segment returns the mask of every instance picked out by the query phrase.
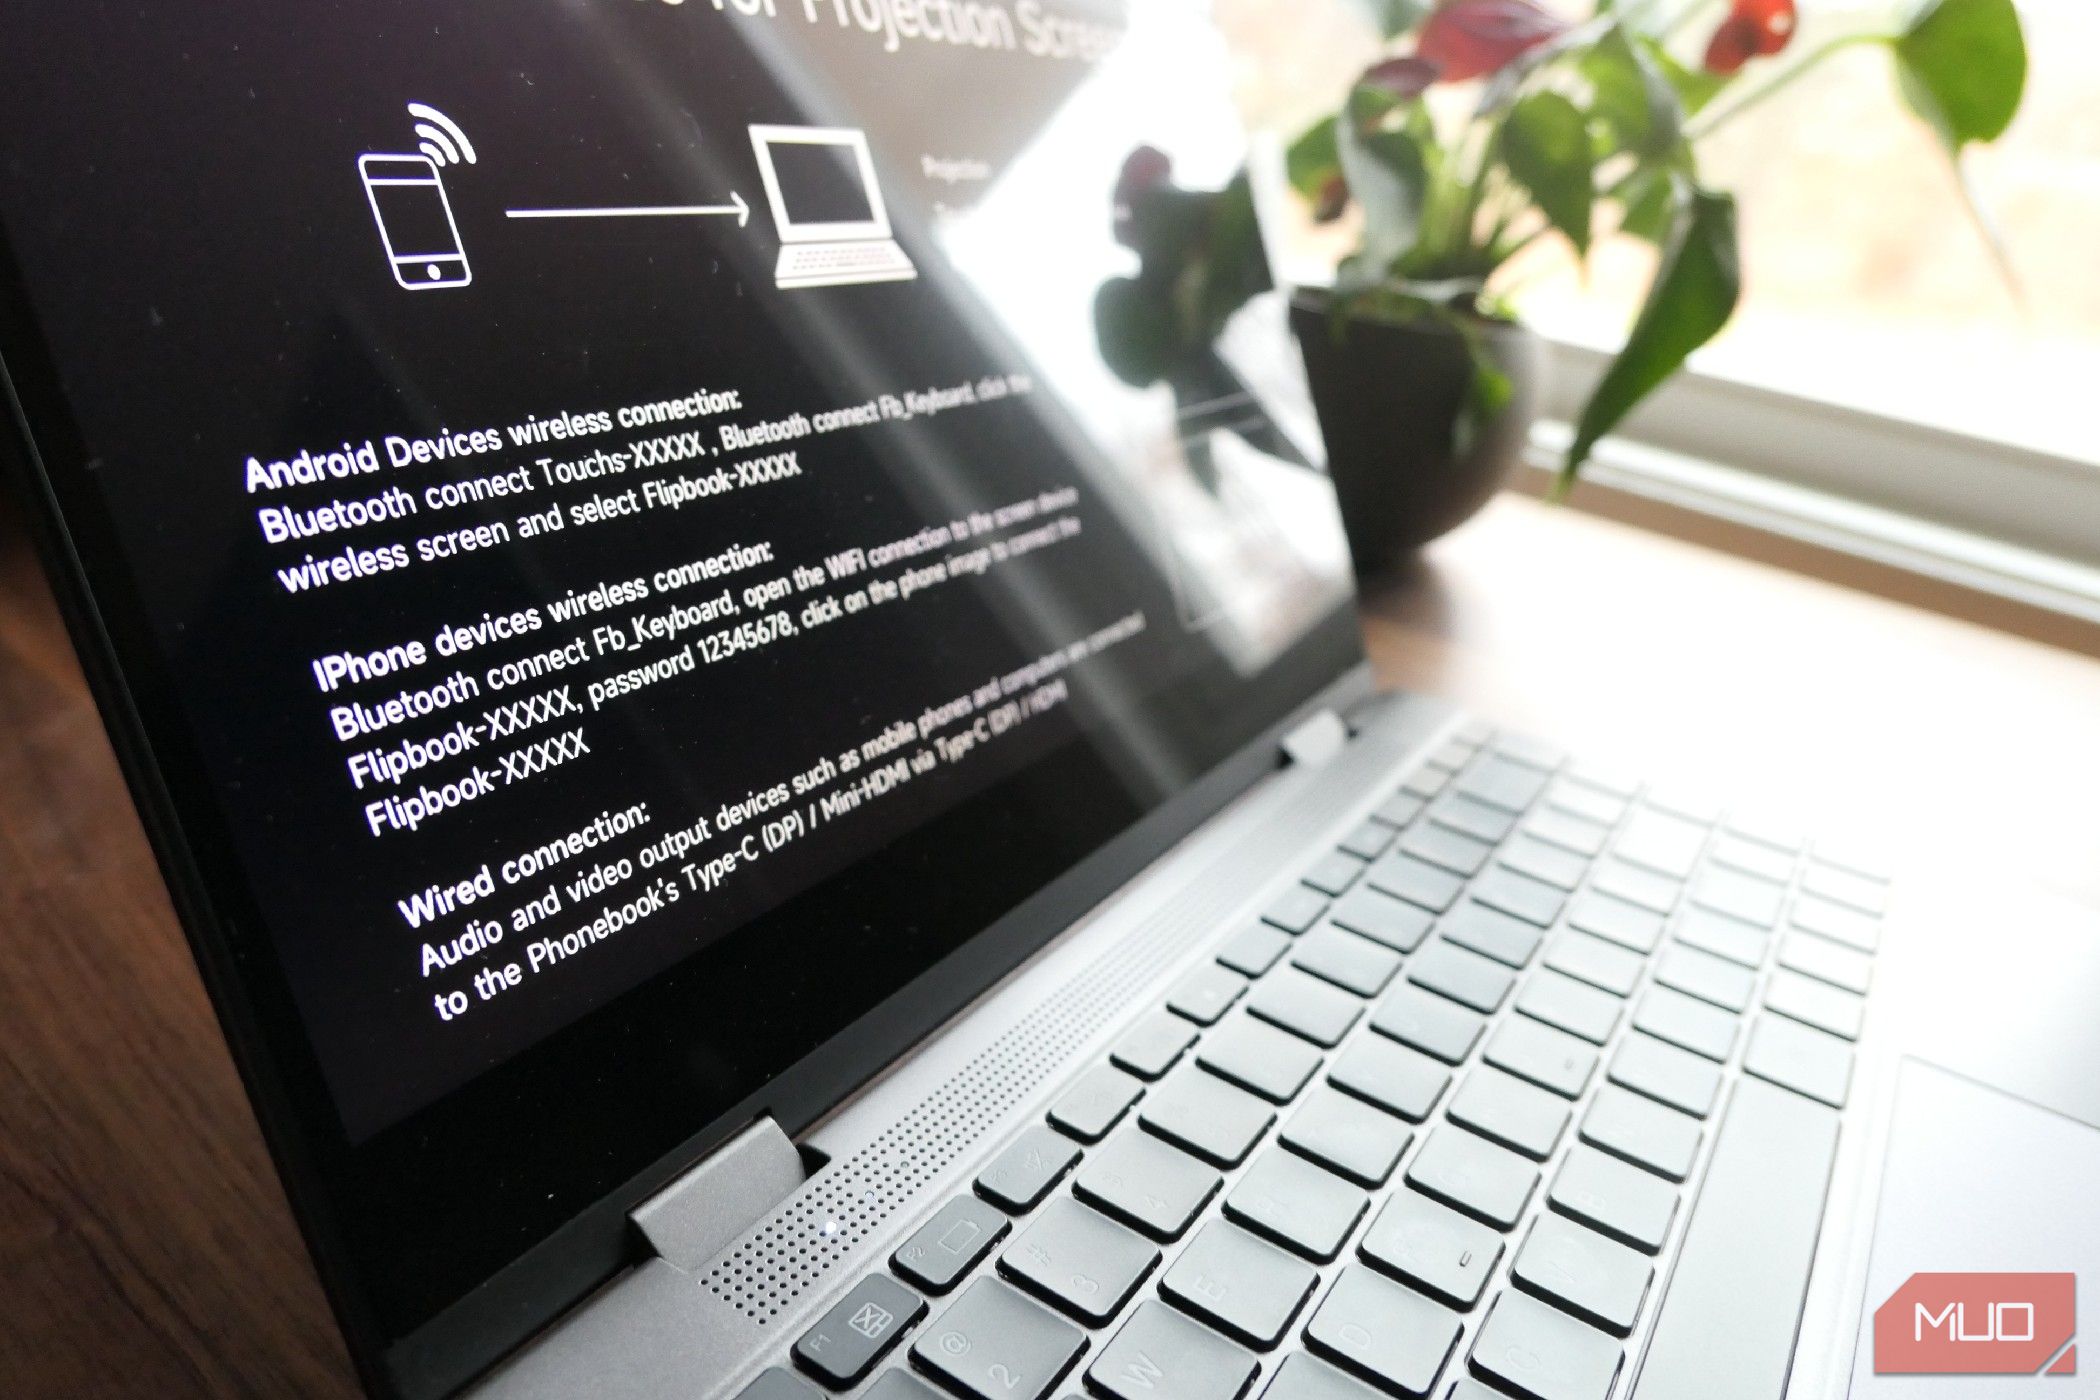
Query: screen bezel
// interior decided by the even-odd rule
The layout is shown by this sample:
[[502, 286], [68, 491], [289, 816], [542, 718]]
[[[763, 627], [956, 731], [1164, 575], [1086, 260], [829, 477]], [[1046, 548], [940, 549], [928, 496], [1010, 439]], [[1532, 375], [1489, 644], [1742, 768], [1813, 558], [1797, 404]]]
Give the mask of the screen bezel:
[[[1253, 740], [730, 1109], [699, 1125], [673, 1151], [623, 1165], [622, 1184], [573, 1209], [567, 1221], [487, 1275], [470, 1292], [412, 1327], [390, 1326], [365, 1289], [338, 1188], [349, 1149], [327, 1130], [339, 1122], [281, 974], [254, 906], [178, 707], [172, 680], [147, 627], [138, 584], [126, 567], [113, 520], [87, 478], [93, 466], [34, 318], [13, 250], [0, 232], [0, 380], [11, 419], [0, 461], [24, 486], [30, 520], [82, 665], [199, 968], [360, 1373], [374, 1392], [435, 1396], [465, 1382], [635, 1257], [627, 1211], [762, 1112], [797, 1134], [1275, 765], [1275, 739], [1313, 710], [1368, 694], [1370, 683], [1351, 602], [1341, 602], [1247, 692], [1246, 702], [1280, 716]], [[582, 1133], [572, 1139], [577, 1154], [598, 1150]]]

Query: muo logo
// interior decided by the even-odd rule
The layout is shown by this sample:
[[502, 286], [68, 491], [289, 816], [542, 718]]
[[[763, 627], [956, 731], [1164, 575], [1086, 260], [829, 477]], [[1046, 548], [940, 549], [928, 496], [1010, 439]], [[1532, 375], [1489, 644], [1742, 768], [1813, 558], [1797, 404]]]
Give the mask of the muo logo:
[[2070, 1273], [1920, 1273], [1912, 1275], [1874, 1314], [1874, 1353], [1876, 1374], [2075, 1374], [2075, 1276]]

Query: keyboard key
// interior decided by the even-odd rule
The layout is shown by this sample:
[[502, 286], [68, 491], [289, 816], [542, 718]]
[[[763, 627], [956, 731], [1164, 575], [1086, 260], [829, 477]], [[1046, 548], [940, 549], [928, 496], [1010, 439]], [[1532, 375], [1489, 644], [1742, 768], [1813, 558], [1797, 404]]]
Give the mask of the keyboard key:
[[1160, 1241], [1177, 1239], [1218, 1190], [1223, 1180], [1214, 1169], [1147, 1133], [1127, 1129], [1091, 1154], [1074, 1179], [1074, 1193], [1081, 1199]]
[[1572, 1101], [1583, 1093], [1597, 1064], [1597, 1052], [1577, 1037], [1527, 1019], [1513, 1018], [1505, 1020], [1490, 1038], [1483, 1056], [1488, 1063]]
[[1523, 968], [1535, 953], [1543, 937], [1541, 930], [1527, 921], [1470, 900], [1462, 903], [1440, 922], [1439, 931], [1444, 938], [1514, 968]]
[[1767, 931], [1733, 917], [1710, 910], [1687, 906], [1677, 917], [1674, 928], [1674, 937], [1685, 944], [1754, 970], [1762, 966], [1768, 939]]
[[1513, 974], [1501, 966], [1439, 938], [1414, 959], [1407, 971], [1408, 980], [1483, 1013], [1495, 1012], [1507, 996], [1514, 981]]
[[1361, 1001], [1331, 985], [1292, 969], [1283, 969], [1259, 983], [1247, 999], [1246, 1008], [1250, 1014], [1329, 1049], [1338, 1044], [1362, 1013]]
[[1651, 1035], [1718, 1063], [1726, 1061], [1734, 1045], [1740, 1022], [1733, 1014], [1665, 987], [1650, 987], [1634, 1014], [1633, 1026]]
[[1088, 1325], [1099, 1326], [1117, 1313], [1159, 1261], [1159, 1252], [1143, 1239], [1070, 1198], [1053, 1199], [1002, 1252], [998, 1265], [1002, 1275]]
[[796, 1341], [792, 1352], [796, 1361], [826, 1384], [840, 1389], [856, 1385], [926, 1311], [926, 1302], [882, 1273], [864, 1278]]
[[1656, 913], [1667, 914], [1675, 907], [1683, 886], [1675, 879], [1608, 856], [1594, 866], [1592, 885], [1594, 889], [1640, 906]]
[[1743, 1064], [1746, 1072], [1837, 1108], [1844, 1107], [1851, 1075], [1852, 1057], [1850, 1047], [1842, 1040], [1802, 1024], [1767, 1015], [1755, 1022]]
[[1367, 879], [1371, 887], [1437, 913], [1448, 910], [1465, 884], [1463, 878], [1396, 851], [1383, 858], [1371, 867]]
[[1156, 1080], [1175, 1064], [1197, 1038], [1197, 1032], [1184, 1020], [1158, 1010], [1146, 1014], [1119, 1039], [1109, 1056], [1116, 1066], [1144, 1080]]
[[1586, 759], [1573, 762], [1565, 775], [1571, 780], [1625, 799], [1631, 799], [1641, 786], [1637, 776], [1613, 766]]
[[1258, 977], [1269, 971], [1290, 945], [1291, 939], [1279, 930], [1263, 924], [1253, 924], [1242, 929], [1227, 940], [1217, 955], [1217, 962], [1250, 978]]
[[1651, 788], [1645, 795], [1646, 805], [1710, 828], [1721, 820], [1723, 809], [1719, 801], [1704, 791], [1657, 786]]
[[1377, 1394], [1328, 1365], [1303, 1352], [1294, 1352], [1285, 1357], [1274, 1378], [1263, 1393], [1261, 1400], [1377, 1400]]
[[1117, 1400], [1237, 1400], [1257, 1373], [1255, 1356], [1157, 1301], [1147, 1300], [1136, 1310], [1087, 1370], [1089, 1386]]
[[1521, 1217], [1537, 1185], [1538, 1173], [1524, 1158], [1448, 1123], [1435, 1128], [1411, 1161], [1404, 1179], [1422, 1193], [1502, 1230], [1511, 1229]]
[[1528, 979], [1515, 1004], [1517, 1012], [1569, 1032], [1598, 1045], [1604, 1044], [1617, 1024], [1622, 1003], [1612, 995], [1548, 969], [1542, 969]]
[[1304, 936], [1292, 953], [1292, 964], [1298, 968], [1365, 998], [1381, 992], [1400, 968], [1400, 958], [1393, 950], [1339, 927], [1330, 921]]
[[1031, 1210], [1079, 1160], [1081, 1149], [1048, 1128], [1034, 1124], [1000, 1152], [976, 1180], [976, 1191], [994, 1204], [1015, 1213]]
[[1485, 1024], [1482, 1018], [1442, 997], [1403, 984], [1394, 988], [1378, 1005], [1371, 1022], [1372, 1029], [1454, 1066], [1463, 1062], [1470, 1053]]
[[1525, 823], [1523, 829], [1527, 834], [1586, 858], [1594, 858], [1601, 852], [1609, 836], [1609, 828], [1596, 822], [1553, 807], [1545, 807], [1534, 813]]
[[1217, 963], [1208, 963], [1186, 974], [1168, 995], [1167, 1004], [1169, 1009], [1199, 1025], [1207, 1026], [1216, 1022], [1242, 995], [1247, 985], [1246, 978]]
[[1048, 1116], [1051, 1123], [1085, 1144], [1097, 1143], [1127, 1112], [1143, 1093], [1143, 1086], [1138, 1080], [1111, 1066], [1101, 1065], [1089, 1069], [1049, 1110]]
[[1224, 1201], [1224, 1213], [1239, 1224], [1317, 1263], [1331, 1262], [1367, 1208], [1369, 1198], [1363, 1191], [1315, 1164], [1277, 1147], [1258, 1155]]
[[[1301, 933], [1308, 928], [1325, 912], [1328, 902], [1325, 895], [1301, 884], [1283, 893], [1262, 913], [1262, 921], [1293, 934]], [[1352, 878], [1360, 867], [1350, 860]]]
[[1551, 1155], [1572, 1113], [1566, 1102], [1546, 1091], [1489, 1068], [1476, 1069], [1462, 1081], [1446, 1112], [1449, 1119], [1513, 1150], [1542, 1162]]
[[1184, 1309], [1215, 1326], [1233, 1338], [1263, 1351], [1274, 1346], [1282, 1337], [1318, 1282], [1316, 1273], [1304, 1262], [1225, 1221], [1214, 1221], [1204, 1226], [1162, 1277], [1161, 1292]]
[[1768, 930], [1777, 922], [1784, 897], [1784, 887], [1756, 876], [1717, 866], [1711, 866], [1701, 872], [1691, 885], [1689, 896], [1692, 903], [1742, 920]]
[[1732, 811], [1727, 816], [1725, 824], [1730, 833], [1791, 856], [1800, 853], [1808, 844], [1806, 834], [1793, 822], [1764, 813]]
[[1522, 734], [1504, 734], [1494, 739], [1492, 747], [1499, 755], [1550, 773], [1568, 761], [1568, 753], [1558, 745]]
[[1869, 915], [1879, 916], [1886, 912], [1890, 888], [1886, 880], [1854, 873], [1817, 859], [1811, 859], [1803, 873], [1802, 884], [1805, 891]]
[[1655, 969], [1655, 981], [1735, 1012], [1748, 1009], [1755, 991], [1755, 974], [1739, 965], [1699, 950], [1673, 943], [1658, 956]]
[[1374, 818], [1362, 824], [1341, 841], [1339, 848], [1365, 862], [1374, 861], [1388, 850], [1395, 838], [1392, 828]]
[[1401, 785], [1401, 794], [1412, 796], [1425, 801], [1434, 797], [1447, 787], [1454, 773], [1451, 769], [1425, 763], [1404, 779]]
[[1329, 916], [1333, 923], [1401, 953], [1410, 953], [1420, 944], [1434, 921], [1433, 915], [1425, 909], [1367, 884], [1359, 887], [1337, 903]]
[[1531, 766], [1491, 754], [1484, 757], [1464, 773], [1456, 783], [1456, 789], [1487, 803], [1520, 813], [1530, 807], [1549, 782], [1548, 775]]
[[1552, 1208], [1648, 1255], [1657, 1254], [1665, 1241], [1679, 1202], [1676, 1190], [1650, 1173], [1580, 1144], [1569, 1151], [1549, 1188], [1548, 1201]]
[[1560, 915], [1565, 899], [1563, 891], [1555, 886], [1498, 865], [1486, 871], [1475, 881], [1470, 893], [1472, 900], [1542, 928], [1550, 926]]
[[1460, 1308], [1469, 1309], [1477, 1302], [1503, 1251], [1503, 1239], [1490, 1228], [1412, 1190], [1397, 1190], [1379, 1211], [1359, 1249], [1364, 1260]]
[[1580, 932], [1569, 931], [1563, 933], [1548, 946], [1544, 960], [1547, 966], [1622, 998], [1630, 995], [1640, 979], [1644, 965], [1643, 958], [1629, 950]]
[[773, 1367], [763, 1372], [740, 1392], [738, 1400], [823, 1400], [821, 1391], [785, 1368]]
[[1454, 1349], [1461, 1329], [1457, 1315], [1415, 1292], [1357, 1265], [1344, 1268], [1306, 1327], [1306, 1339], [1316, 1353], [1386, 1390], [1414, 1398], [1428, 1395]]
[[1220, 1167], [1237, 1166], [1276, 1118], [1265, 1102], [1192, 1065], [1163, 1082], [1140, 1104], [1139, 1121], [1152, 1132]]
[[913, 1344], [910, 1355], [916, 1364], [971, 1400], [1043, 1400], [1087, 1345], [1086, 1334], [996, 1278], [985, 1277], [973, 1282]]
[[1412, 1138], [1412, 1131], [1396, 1118], [1338, 1091], [1323, 1087], [1315, 1090], [1285, 1125], [1278, 1140], [1286, 1147], [1365, 1187], [1383, 1185]]
[[1198, 1052], [1198, 1063], [1221, 1077], [1278, 1105], [1294, 1098], [1321, 1065], [1319, 1052], [1298, 1038], [1256, 1020], [1245, 1013], [1237, 1013], [1205, 1037]]
[[1572, 891], [1579, 885], [1589, 867], [1586, 858], [1527, 834], [1520, 833], [1500, 852], [1499, 864], [1565, 891]]
[[1390, 797], [1371, 814], [1372, 820], [1394, 829], [1403, 828], [1419, 817], [1426, 805], [1426, 797], [1403, 790]]
[[1857, 993], [1864, 994], [1870, 989], [1872, 975], [1872, 960], [1864, 954], [1816, 935], [1796, 931], [1789, 933], [1781, 940], [1777, 960], [1783, 966]]
[[1794, 865], [1794, 856], [1764, 843], [1729, 832], [1717, 837], [1710, 851], [1710, 860], [1784, 886], [1790, 881]]
[[1441, 745], [1427, 760], [1429, 764], [1451, 770], [1458, 770], [1472, 760], [1479, 748], [1478, 743], [1459, 737], [1453, 737]]
[[1608, 1075], [1612, 1082], [1699, 1118], [1706, 1118], [1712, 1111], [1719, 1092], [1722, 1074], [1716, 1065], [1644, 1034], [1634, 1033], [1621, 1042], [1611, 1059]]
[[1631, 1332], [1652, 1281], [1653, 1268], [1642, 1255], [1558, 1214], [1545, 1214], [1536, 1219], [1512, 1264], [1512, 1279], [1525, 1290], [1557, 1304], [1595, 1326], [1624, 1338]]
[[1426, 1120], [1451, 1080], [1449, 1070], [1425, 1054], [1377, 1036], [1358, 1037], [1331, 1065], [1328, 1078], [1335, 1087], [1413, 1123]]
[[1545, 802], [1549, 807], [1579, 816], [1602, 826], [1615, 826], [1623, 817], [1629, 804], [1626, 795], [1609, 793], [1585, 782], [1568, 780], [1552, 783], [1545, 795]]
[[1794, 925], [1870, 954], [1877, 950], [1879, 941], [1879, 921], [1873, 917], [1821, 898], [1804, 894], [1797, 897], [1789, 917]]
[[1827, 983], [1811, 979], [1787, 970], [1776, 971], [1765, 988], [1765, 1005], [1768, 1010], [1849, 1040], [1857, 1040], [1862, 1028], [1865, 1006], [1863, 998]]
[[1688, 1177], [1702, 1135], [1698, 1122], [1677, 1111], [1609, 1086], [1600, 1089], [1583, 1117], [1578, 1132], [1583, 1141], [1680, 1184]]
[[[1646, 1348], [1637, 1394], [1647, 1400], [1691, 1394], [1706, 1400], [1748, 1400], [1781, 1395], [1787, 1387], [1838, 1143], [1838, 1113], [1754, 1078], [1741, 1080], [1734, 1092]], [[1726, 1367], [1716, 1366], [1716, 1338], [1726, 1338]]]
[[1707, 829], [1701, 824], [1643, 806], [1631, 815], [1612, 846], [1615, 854], [1627, 861], [1680, 882], [1690, 876], [1706, 841]]
[[1536, 1400], [1607, 1400], [1624, 1358], [1620, 1347], [1608, 1336], [1542, 1302], [1512, 1289], [1498, 1297], [1469, 1353], [1471, 1367], [1517, 1395]]
[[1006, 1219], [986, 1204], [966, 1195], [948, 1201], [928, 1222], [913, 1233], [891, 1258], [891, 1266], [907, 1281], [935, 1295], [948, 1293], [1011, 1229]]
[[864, 1400], [941, 1400], [940, 1393], [902, 1367], [893, 1367], [884, 1371], [864, 1393]]
[[1407, 855], [1460, 876], [1469, 877], [1478, 872], [1493, 849], [1491, 845], [1450, 829], [1432, 824], [1420, 824], [1408, 829], [1400, 838], [1399, 849]]
[[1661, 936], [1666, 922], [1662, 915], [1615, 897], [1591, 891], [1580, 896], [1571, 903], [1567, 918], [1569, 925], [1640, 953], [1652, 952]]
[[1501, 842], [1515, 826], [1517, 817], [1512, 813], [1461, 793], [1450, 793], [1430, 807], [1427, 818], [1431, 821], [1492, 845]]
[[[1364, 861], [1343, 851], [1337, 850], [1321, 858], [1301, 879], [1304, 884], [1328, 897], [1339, 896], [1352, 887], [1364, 873], [1366, 866]], [[1318, 912], [1325, 914], [1325, 901]], [[1292, 931], [1304, 932], [1303, 926]]]

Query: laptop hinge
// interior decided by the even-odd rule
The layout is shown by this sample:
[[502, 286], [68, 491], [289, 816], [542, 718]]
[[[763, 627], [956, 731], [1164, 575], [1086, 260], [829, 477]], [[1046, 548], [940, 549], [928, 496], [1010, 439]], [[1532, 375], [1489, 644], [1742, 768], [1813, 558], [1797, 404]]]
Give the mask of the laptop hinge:
[[1350, 730], [1341, 715], [1332, 709], [1322, 709], [1303, 721], [1283, 736], [1280, 745], [1285, 761], [1293, 766], [1316, 767], [1323, 766], [1343, 750], [1350, 738]]
[[631, 1220], [659, 1257], [688, 1272], [710, 1261], [806, 1182], [806, 1172], [796, 1147], [772, 1118], [761, 1117], [632, 1212]]

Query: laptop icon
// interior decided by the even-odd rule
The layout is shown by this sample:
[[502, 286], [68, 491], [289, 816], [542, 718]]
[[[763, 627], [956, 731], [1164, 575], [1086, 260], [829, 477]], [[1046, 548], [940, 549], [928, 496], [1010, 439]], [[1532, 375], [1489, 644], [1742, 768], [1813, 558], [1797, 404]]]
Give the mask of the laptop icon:
[[914, 279], [918, 272], [894, 238], [863, 130], [755, 124], [749, 129], [773, 219], [784, 245], [776, 268], [776, 285], [784, 290]]

